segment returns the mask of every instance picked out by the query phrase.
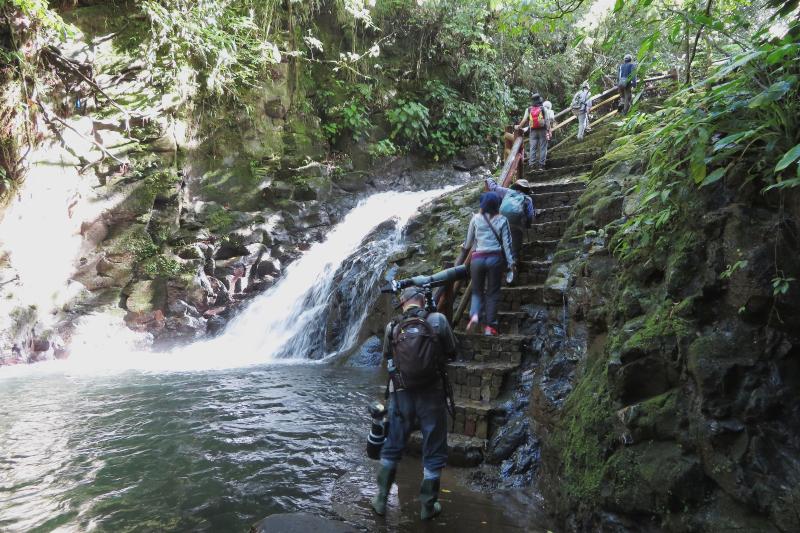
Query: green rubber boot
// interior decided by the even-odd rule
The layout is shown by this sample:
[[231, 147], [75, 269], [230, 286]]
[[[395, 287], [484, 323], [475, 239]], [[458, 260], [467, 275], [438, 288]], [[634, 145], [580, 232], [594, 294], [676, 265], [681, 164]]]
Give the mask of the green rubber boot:
[[388, 496], [395, 478], [396, 469], [382, 466], [377, 476], [378, 492], [372, 500], [371, 505], [376, 514], [383, 516], [385, 515]]
[[442, 509], [441, 505], [438, 501], [438, 495], [440, 487], [440, 479], [424, 479], [421, 485], [420, 491], [421, 511], [420, 516], [422, 520], [429, 520], [440, 514]]

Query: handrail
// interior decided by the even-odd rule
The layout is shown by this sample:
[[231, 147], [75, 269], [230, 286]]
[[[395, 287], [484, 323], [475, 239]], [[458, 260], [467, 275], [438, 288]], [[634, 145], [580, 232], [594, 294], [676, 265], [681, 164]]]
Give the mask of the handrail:
[[[520, 131], [514, 130], [513, 133], [506, 131], [504, 135], [506, 158], [498, 180], [505, 187], [509, 187], [515, 175], [521, 167], [522, 159], [521, 149], [525, 141], [525, 137]], [[444, 313], [451, 321], [453, 328], [457, 325], [466, 310], [466, 306], [470, 299], [466, 296], [471, 292], [472, 281], [468, 282], [458, 308], [451, 320], [450, 313], [455, 296], [460, 288], [461, 280], [448, 284], [437, 295], [437, 310]], [[594, 110], [605, 106], [619, 98], [619, 87], [612, 87], [591, 98], [603, 100], [594, 106]], [[674, 68], [669, 73], [648, 78], [641, 81], [642, 84], [658, 81], [669, 78], [677, 79], [677, 72]], [[468, 251], [463, 248], [455, 264], [457, 266], [462, 264], [470, 265], [473, 249]], [[553, 128], [553, 132], [571, 123], [576, 118], [574, 115]], [[573, 133], [563, 139], [550, 150], [551, 152], [559, 147], [576, 134]], [[596, 121], [595, 124], [617, 114], [617, 110], [613, 110]], [[572, 108], [568, 107], [555, 115], [555, 120], [569, 113]]]

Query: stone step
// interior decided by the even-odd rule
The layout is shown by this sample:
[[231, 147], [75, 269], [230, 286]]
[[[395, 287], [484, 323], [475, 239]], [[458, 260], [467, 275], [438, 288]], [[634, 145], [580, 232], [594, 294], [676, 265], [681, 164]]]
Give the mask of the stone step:
[[525, 286], [510, 286], [502, 287], [498, 307], [498, 311], [519, 311], [523, 305], [534, 304], [542, 304], [544, 301], [542, 285], [527, 285]]
[[579, 154], [595, 150], [603, 150], [617, 137], [612, 133], [608, 133], [604, 132], [600, 133], [589, 134], [583, 142], [579, 142], [575, 139], [558, 150], [557, 155], [560, 158], [566, 158], [570, 160]]
[[489, 401], [496, 399], [502, 391], [507, 374], [519, 367], [518, 363], [508, 362], [491, 362], [457, 361], [448, 364], [448, 374], [453, 390], [454, 396], [458, 399]]
[[522, 311], [501, 311], [497, 313], [498, 321], [498, 328], [501, 334], [510, 334], [515, 335], [519, 333], [520, 326], [524, 321], [530, 317], [529, 313]]
[[493, 432], [496, 428], [493, 419], [495, 417], [502, 417], [505, 413], [505, 408], [503, 403], [499, 402], [485, 402], [461, 399], [457, 399], [455, 407], [455, 418], [450, 421], [449, 431], [453, 433], [463, 435], [469, 437], [476, 437], [480, 439], [487, 439]]
[[[487, 440], [453, 433], [449, 433], [447, 438], [448, 444], [448, 465], [458, 467], [474, 467], [482, 463], [486, 452]], [[408, 442], [408, 449], [410, 453], [417, 455], [421, 455], [422, 447], [422, 435], [420, 431], [414, 431], [411, 435]]]
[[527, 242], [544, 239], [560, 239], [564, 233], [567, 227], [567, 220], [558, 220], [558, 221], [535, 223], [529, 228], [525, 230], [525, 237]]
[[459, 361], [472, 362], [479, 362], [506, 363], [517, 365], [521, 363], [524, 346], [529, 337], [523, 335], [509, 334], [502, 334], [498, 336], [486, 336], [476, 333], [469, 333], [462, 331], [456, 331], [455, 334], [459, 344]]
[[584, 174], [592, 170], [593, 163], [586, 163], [582, 164], [573, 164], [561, 167], [554, 167], [546, 166], [545, 170], [536, 170], [532, 169], [526, 165], [523, 169], [524, 177], [530, 181], [545, 181], [564, 176], [574, 176]]
[[540, 223], [560, 221], [565, 221], [573, 211], [574, 205], [572, 204], [554, 207], [542, 208], [536, 205], [536, 215], [534, 221], [536, 224]]
[[521, 253], [522, 261], [537, 260], [549, 260], [555, 252], [559, 243], [559, 239], [543, 239], [539, 238], [529, 239], [527, 237]]
[[570, 190], [549, 192], [535, 193], [533, 195], [534, 206], [537, 210], [558, 207], [568, 206], [572, 207], [577, 201], [582, 193], [584, 188]]
[[593, 163], [605, 153], [601, 150], [586, 150], [565, 156], [563, 152], [559, 149], [554, 156], [548, 158], [548, 164], [555, 168], [573, 165]]
[[547, 279], [552, 262], [548, 260], [538, 261], [524, 260], [523, 258], [519, 263], [516, 281], [515, 282], [516, 285], [531, 285], [542, 284]]
[[564, 178], [566, 179], [561, 179], [546, 181], [542, 181], [528, 180], [531, 184], [531, 189], [534, 196], [541, 193], [563, 192], [576, 191], [583, 191], [586, 187], [586, 182], [580, 179], [572, 178]]

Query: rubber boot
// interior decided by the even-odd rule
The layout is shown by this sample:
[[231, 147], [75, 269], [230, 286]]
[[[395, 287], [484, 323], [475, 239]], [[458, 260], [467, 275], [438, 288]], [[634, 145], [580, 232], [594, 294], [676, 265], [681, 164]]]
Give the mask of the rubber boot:
[[424, 479], [421, 485], [420, 491], [421, 511], [420, 516], [422, 520], [429, 520], [435, 517], [441, 513], [441, 505], [438, 501], [438, 495], [440, 487], [440, 479]]
[[395, 478], [396, 469], [385, 466], [382, 466], [377, 476], [378, 492], [372, 500], [371, 505], [376, 514], [383, 516], [385, 515], [388, 496]]

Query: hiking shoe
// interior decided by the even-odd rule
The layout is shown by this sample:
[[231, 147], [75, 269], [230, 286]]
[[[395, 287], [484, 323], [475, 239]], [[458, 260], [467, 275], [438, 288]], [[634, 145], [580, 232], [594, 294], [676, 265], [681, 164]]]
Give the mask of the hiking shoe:
[[498, 333], [497, 329], [491, 326], [486, 326], [484, 330], [484, 336], [498, 336], [499, 333]]
[[478, 315], [473, 315], [470, 320], [465, 329], [467, 331], [465, 332], [470, 332], [472, 329], [478, 325], [479, 321]]

